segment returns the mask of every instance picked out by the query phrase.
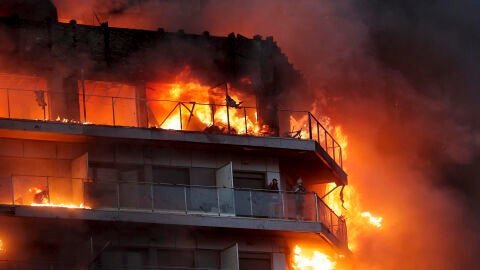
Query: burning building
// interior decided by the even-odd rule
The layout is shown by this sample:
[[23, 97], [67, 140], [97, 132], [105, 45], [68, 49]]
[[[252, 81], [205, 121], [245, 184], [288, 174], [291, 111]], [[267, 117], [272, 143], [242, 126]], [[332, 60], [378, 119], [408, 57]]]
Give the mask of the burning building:
[[[326, 184], [347, 185], [347, 177], [342, 164], [342, 147], [314, 115], [307, 111], [284, 109], [286, 91], [296, 91], [300, 94], [305, 85], [301, 75], [290, 63], [271, 37], [246, 37], [232, 33], [226, 37], [211, 36], [208, 32], [198, 35], [175, 32], [114, 28], [99, 20], [100, 26], [82, 25], [75, 22], [58, 22], [55, 7], [48, 1], [32, 1], [32, 6], [3, 4], [0, 22], [0, 34], [3, 41], [0, 47], [0, 200], [2, 212], [0, 230], [0, 264], [5, 268], [34, 269], [296, 269], [297, 241], [308, 239], [330, 256], [347, 255], [348, 251], [345, 220], [333, 212], [321, 198], [328, 192]], [[307, 191], [297, 189], [302, 178]], [[29, 16], [32, 10], [41, 10], [36, 17]]]

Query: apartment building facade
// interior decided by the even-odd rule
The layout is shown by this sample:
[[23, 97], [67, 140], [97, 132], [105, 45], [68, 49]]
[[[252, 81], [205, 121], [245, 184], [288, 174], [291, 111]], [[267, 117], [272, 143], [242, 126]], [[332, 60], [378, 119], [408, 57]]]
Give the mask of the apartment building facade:
[[[271, 38], [257, 36], [252, 39], [232, 34], [226, 37], [214, 37], [207, 32], [197, 35], [174, 32], [113, 28], [104, 23], [99, 26], [81, 25], [73, 21], [66, 23], [56, 21], [56, 14], [47, 3], [45, 16], [36, 19], [19, 17], [14, 11], [0, 19], [0, 34], [7, 45], [0, 47], [0, 217], [0, 266], [17, 269], [291, 269], [294, 243], [313, 243], [334, 254], [348, 254], [345, 220], [337, 215], [321, 200], [327, 183], [347, 184], [347, 176], [342, 167], [342, 147], [310, 112], [284, 109], [286, 92], [299, 91], [305, 86], [302, 78]], [[299, 178], [303, 179], [307, 192], [293, 192]], [[279, 190], [268, 189], [274, 178], [279, 182]]]

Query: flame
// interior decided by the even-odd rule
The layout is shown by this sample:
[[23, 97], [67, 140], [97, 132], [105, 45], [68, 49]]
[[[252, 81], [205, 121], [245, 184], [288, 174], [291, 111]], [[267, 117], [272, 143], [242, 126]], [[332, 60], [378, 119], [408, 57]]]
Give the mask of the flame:
[[[362, 210], [360, 205], [359, 194], [357, 193], [352, 185], [347, 185], [343, 191], [344, 204], [339, 200], [341, 188], [340, 187], [324, 198], [325, 203], [338, 215], [341, 215], [345, 217], [347, 222], [348, 238], [348, 246], [353, 251], [357, 248], [358, 244], [357, 242], [358, 236], [365, 232], [369, 231], [373, 227], [379, 229], [382, 227], [382, 217], [375, 217], [370, 212]], [[327, 192], [335, 188], [336, 187], [335, 183], [328, 183], [326, 189]]]
[[[183, 70], [175, 77], [173, 82], [169, 83], [163, 83], [153, 82], [147, 83], [147, 98], [149, 102], [148, 106], [154, 116], [156, 123], [152, 125], [158, 128], [178, 130], [191, 130], [202, 131], [212, 127], [217, 127], [222, 132], [228, 132], [228, 124], [230, 124], [230, 132], [237, 134], [246, 134], [259, 135], [269, 130], [268, 126], [260, 125], [257, 121], [256, 109], [252, 108], [256, 104], [254, 95], [249, 95], [227, 85], [227, 89], [223, 83], [215, 88], [201, 83], [197, 78], [193, 77], [190, 66], [185, 66]], [[239, 106], [226, 106], [227, 92], [229, 97]]]
[[381, 217], [375, 217], [369, 212], [364, 212], [360, 214], [362, 215], [360, 216], [368, 218], [368, 222], [374, 226], [379, 228], [383, 225], [381, 223], [383, 218]]
[[293, 257], [292, 268], [295, 270], [331, 270], [335, 269], [336, 262], [332, 261], [329, 256], [319, 251], [315, 250], [311, 251], [308, 255], [303, 253], [301, 248], [297, 244], [294, 249], [294, 253]]
[[32, 203], [31, 206], [42, 207], [59, 207], [63, 208], [80, 209], [92, 209], [89, 207], [87, 207], [82, 204], [77, 205], [71, 204], [60, 204], [44, 203], [40, 204]]
[[5, 248], [4, 245], [3, 240], [0, 239], [0, 253], [5, 252]]
[[49, 196], [49, 192], [47, 188], [41, 189], [36, 187], [32, 187], [28, 189], [29, 192], [34, 193], [33, 198], [34, 203], [29, 204], [32, 206], [41, 207], [60, 207], [64, 208], [81, 209], [92, 209], [89, 207], [87, 207], [82, 204], [77, 205], [73, 204], [69, 204], [63, 203], [57, 204], [49, 202], [50, 200]]

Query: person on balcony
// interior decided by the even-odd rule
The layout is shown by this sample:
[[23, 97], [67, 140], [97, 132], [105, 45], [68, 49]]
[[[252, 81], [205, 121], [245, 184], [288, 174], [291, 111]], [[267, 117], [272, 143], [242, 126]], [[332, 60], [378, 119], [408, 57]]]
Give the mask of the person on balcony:
[[304, 185], [303, 186], [303, 182], [302, 178], [297, 178], [297, 183], [294, 187], [292, 191], [296, 193], [296, 219], [299, 220], [303, 220], [304, 204], [304, 194], [306, 193], [306, 189]]
[[275, 178], [274, 177], [268, 186], [268, 190], [274, 193], [270, 196], [270, 217], [274, 218], [278, 218], [279, 216], [280, 211], [279, 210], [279, 191], [278, 180]]

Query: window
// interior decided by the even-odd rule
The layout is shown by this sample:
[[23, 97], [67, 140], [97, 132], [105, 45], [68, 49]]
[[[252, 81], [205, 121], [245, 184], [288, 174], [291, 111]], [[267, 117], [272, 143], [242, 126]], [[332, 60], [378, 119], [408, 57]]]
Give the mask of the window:
[[157, 265], [161, 267], [175, 267], [182, 268], [180, 267], [190, 268], [194, 268], [195, 266], [194, 254], [194, 250], [169, 249], [158, 249], [157, 252], [157, 257], [158, 261]]
[[180, 184], [187, 185], [190, 183], [189, 178], [189, 172], [188, 168], [167, 167], [155, 166], [152, 168], [153, 174], [153, 182], [157, 183], [161, 183]]
[[234, 183], [234, 187], [239, 188], [263, 189], [264, 189], [266, 185], [265, 182], [265, 173], [261, 172], [246, 172], [234, 171], [233, 173]]
[[145, 266], [148, 266], [148, 248], [114, 248], [106, 251], [102, 253], [98, 263], [98, 269], [106, 270], [115, 269], [140, 269]]
[[260, 269], [265, 270], [272, 269], [271, 264], [271, 255], [267, 253], [256, 253], [240, 252], [239, 255], [239, 269], [241, 270]]

